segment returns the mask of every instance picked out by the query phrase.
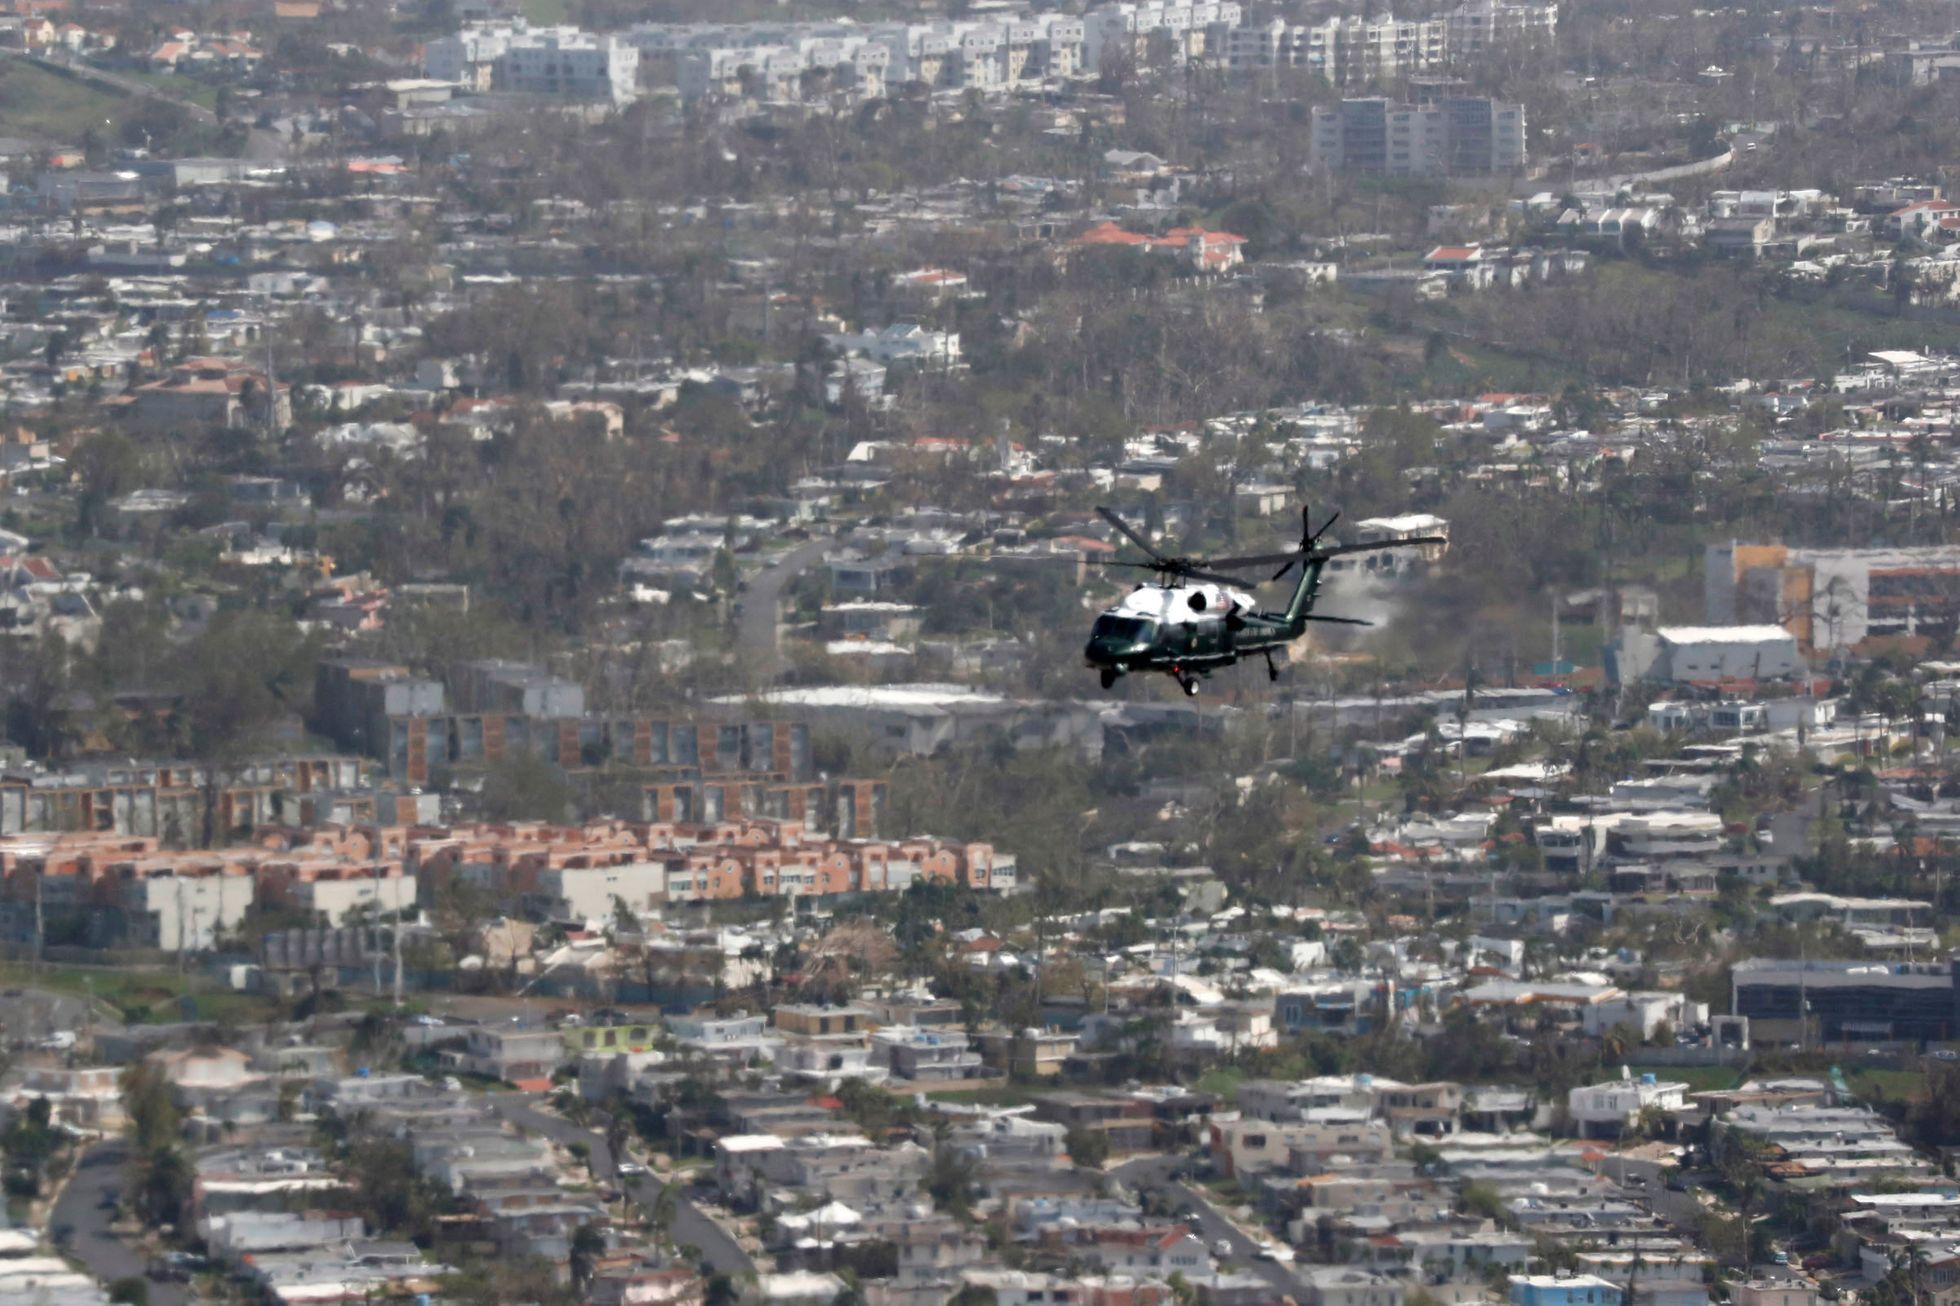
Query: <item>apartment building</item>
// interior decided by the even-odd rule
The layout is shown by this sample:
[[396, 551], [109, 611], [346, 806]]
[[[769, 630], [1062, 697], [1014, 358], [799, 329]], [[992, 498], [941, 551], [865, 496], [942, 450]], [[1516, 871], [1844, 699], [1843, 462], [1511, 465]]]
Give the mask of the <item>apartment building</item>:
[[1377, 97], [1347, 100], [1313, 110], [1309, 152], [1314, 166], [1330, 171], [1381, 176], [1469, 176], [1502, 175], [1520, 171], [1527, 160], [1523, 106], [1473, 97], [1442, 97], [1418, 106]]
[[610, 103], [617, 107], [636, 97], [640, 51], [636, 45], [619, 37], [595, 35], [570, 26], [534, 27], [522, 18], [503, 22], [475, 25], [424, 45], [423, 76], [476, 90]]
[[1479, 58], [1500, 46], [1549, 44], [1556, 36], [1558, 10], [1557, 4], [1505, 3], [1500, 0], [1472, 0], [1444, 15], [1446, 48], [1451, 61]]
[[1557, 6], [1552, 4], [1507, 4], [1492, 0], [1474, 0], [1440, 17], [1426, 20], [1399, 19], [1392, 14], [1333, 16], [1304, 25], [1277, 18], [1234, 26], [1227, 37], [1225, 64], [1243, 75], [1276, 68], [1308, 69], [1342, 90], [1355, 91], [1442, 72], [1451, 65], [1483, 59], [1500, 46], [1548, 42], [1556, 32]]

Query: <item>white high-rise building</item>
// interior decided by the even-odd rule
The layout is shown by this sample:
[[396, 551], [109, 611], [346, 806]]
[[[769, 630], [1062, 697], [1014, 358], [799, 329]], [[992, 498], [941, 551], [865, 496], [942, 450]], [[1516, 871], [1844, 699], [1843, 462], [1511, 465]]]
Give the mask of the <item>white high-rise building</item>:
[[468, 27], [453, 35], [429, 42], [424, 48], [423, 75], [482, 91], [494, 90], [556, 98], [605, 101], [622, 106], [636, 96], [640, 51], [634, 43], [617, 37], [596, 35], [568, 26], [534, 28], [522, 18], [509, 21]]

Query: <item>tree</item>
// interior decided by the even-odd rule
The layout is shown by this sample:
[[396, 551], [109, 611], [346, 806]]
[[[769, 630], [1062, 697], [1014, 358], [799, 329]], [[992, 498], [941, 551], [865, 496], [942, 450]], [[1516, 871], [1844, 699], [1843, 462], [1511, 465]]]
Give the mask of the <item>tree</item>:
[[585, 1223], [577, 1229], [571, 1242], [569, 1254], [569, 1267], [574, 1291], [583, 1296], [590, 1287], [598, 1258], [605, 1254], [607, 1247], [606, 1237], [601, 1226], [595, 1223]]
[[128, 1134], [137, 1151], [147, 1153], [175, 1145], [179, 1137], [179, 1115], [171, 1097], [169, 1084], [157, 1067], [146, 1061], [133, 1064], [125, 1071], [121, 1083]]
[[1072, 1125], [1066, 1133], [1066, 1146], [1069, 1157], [1077, 1166], [1093, 1169], [1101, 1169], [1109, 1157], [1111, 1149], [1107, 1133]]
[[109, 503], [139, 487], [142, 472], [141, 455], [135, 443], [119, 431], [107, 429], [89, 435], [76, 445], [69, 457], [69, 473], [81, 489], [77, 497], [77, 529], [85, 536], [93, 537], [100, 534], [104, 511]]
[[525, 750], [518, 750], [490, 767], [485, 776], [482, 794], [482, 812], [486, 819], [497, 821], [528, 820], [561, 821], [568, 819], [574, 802], [574, 793], [560, 771], [541, 755]]
[[939, 1208], [963, 1219], [970, 1210], [975, 1193], [978, 1168], [975, 1158], [964, 1150], [942, 1144], [936, 1149], [922, 1186], [932, 1197]]

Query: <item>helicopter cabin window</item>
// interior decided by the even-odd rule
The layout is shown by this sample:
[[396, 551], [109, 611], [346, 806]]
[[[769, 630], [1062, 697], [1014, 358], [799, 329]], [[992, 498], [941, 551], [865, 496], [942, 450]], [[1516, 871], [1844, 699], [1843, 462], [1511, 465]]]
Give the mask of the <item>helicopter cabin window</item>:
[[1151, 635], [1152, 623], [1142, 619], [1104, 615], [1097, 618], [1091, 630], [1091, 638], [1105, 638], [1133, 643], [1147, 640]]

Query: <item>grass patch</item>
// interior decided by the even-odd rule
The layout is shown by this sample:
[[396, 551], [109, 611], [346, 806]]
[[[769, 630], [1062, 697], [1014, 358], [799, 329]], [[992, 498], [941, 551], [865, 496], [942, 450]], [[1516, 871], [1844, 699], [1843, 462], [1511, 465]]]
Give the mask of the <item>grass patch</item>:
[[1859, 1068], [1846, 1073], [1846, 1085], [1861, 1099], [1869, 1103], [1877, 1101], [1914, 1101], [1924, 1099], [1928, 1090], [1927, 1074], [1922, 1070], [1902, 1070], [1875, 1068]]
[[169, 97], [215, 111], [219, 94], [218, 87], [198, 79], [177, 73], [160, 71], [133, 71], [122, 74], [148, 84]]
[[195, 997], [195, 1019], [209, 1021], [234, 1020], [245, 1024], [262, 1020], [280, 1010], [279, 1004], [263, 996], [211, 988], [212, 981], [200, 981], [201, 992], [192, 993], [192, 977], [166, 970], [97, 968], [68, 965], [44, 965], [37, 973], [30, 963], [0, 962], [0, 987], [36, 989], [82, 997], [90, 995], [119, 1012], [126, 1023], [172, 1022], [181, 1018], [179, 1001], [188, 995]]
[[91, 127], [106, 138], [113, 134], [114, 124], [128, 109], [128, 98], [19, 60], [0, 61], [0, 134], [76, 144]]
[[561, 24], [568, 21], [569, 7], [567, 0], [524, 0], [522, 7], [525, 17], [534, 24]]
[[1634, 1075], [1651, 1074], [1660, 1082], [1685, 1082], [1691, 1092], [1732, 1090], [1742, 1082], [1743, 1072], [1736, 1067], [1718, 1066], [1645, 1066], [1630, 1063], [1629, 1068]]
[[1247, 1077], [1246, 1072], [1238, 1067], [1226, 1065], [1212, 1067], [1197, 1078], [1192, 1087], [1198, 1092], [1212, 1094], [1226, 1101], [1234, 1100], [1237, 1088]]

